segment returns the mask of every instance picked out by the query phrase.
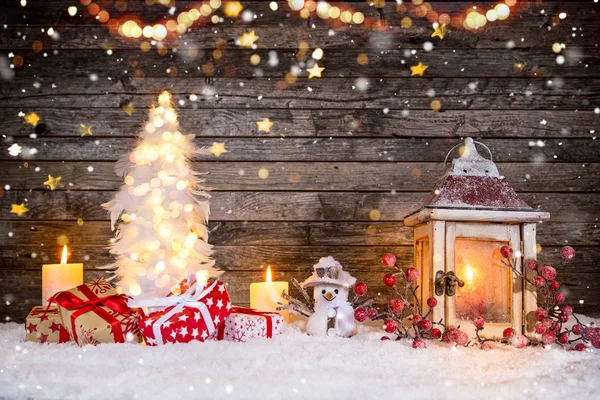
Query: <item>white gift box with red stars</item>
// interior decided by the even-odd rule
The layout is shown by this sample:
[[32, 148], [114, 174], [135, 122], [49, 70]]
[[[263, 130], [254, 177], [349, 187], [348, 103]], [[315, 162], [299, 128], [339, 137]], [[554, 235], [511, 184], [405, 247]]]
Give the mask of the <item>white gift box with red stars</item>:
[[282, 315], [274, 312], [263, 312], [247, 308], [233, 307], [230, 315], [226, 318], [224, 323], [219, 327], [214, 335], [214, 339], [238, 342], [244, 342], [256, 338], [269, 338], [281, 334], [285, 323]]

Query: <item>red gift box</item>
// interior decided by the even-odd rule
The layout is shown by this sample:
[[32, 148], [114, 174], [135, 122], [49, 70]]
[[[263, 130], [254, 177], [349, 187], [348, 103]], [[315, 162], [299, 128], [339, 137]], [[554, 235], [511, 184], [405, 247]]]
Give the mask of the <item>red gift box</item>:
[[281, 334], [284, 324], [283, 316], [279, 313], [258, 311], [250, 308], [233, 307], [230, 314], [222, 325], [218, 329], [215, 335], [215, 339], [237, 342], [244, 342], [251, 339], [258, 338], [269, 338]]
[[231, 305], [228, 293], [224, 283], [219, 281], [209, 281], [206, 286], [196, 282], [192, 282], [184, 293], [180, 295], [156, 299], [134, 300], [129, 302], [130, 306], [139, 307], [167, 307], [160, 311], [153, 312], [139, 322], [139, 327], [146, 344], [150, 346], [161, 345], [167, 343], [187, 343], [193, 340], [202, 342], [212, 335], [225, 320], [230, 313]]

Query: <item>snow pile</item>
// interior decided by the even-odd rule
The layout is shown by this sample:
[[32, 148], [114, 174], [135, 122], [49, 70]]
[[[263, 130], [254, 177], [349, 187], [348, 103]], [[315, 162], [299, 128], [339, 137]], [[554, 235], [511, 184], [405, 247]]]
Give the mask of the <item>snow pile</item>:
[[522, 350], [501, 346], [488, 353], [475, 348], [455, 348], [431, 342], [426, 350], [413, 350], [409, 342], [380, 341], [381, 331], [363, 327], [358, 335], [350, 339], [309, 337], [292, 326], [281, 336], [270, 339], [257, 339], [246, 343], [218, 342], [195, 343], [149, 347], [133, 344], [107, 344], [80, 348], [72, 343], [47, 345], [24, 342], [24, 325], [0, 323], [0, 398], [5, 399], [199, 399], [266, 399], [270, 398], [329, 399], [378, 399], [393, 398], [446, 399], [469, 398], [504, 399], [600, 399], [600, 352], [567, 352], [558, 348], [547, 349], [531, 348]]

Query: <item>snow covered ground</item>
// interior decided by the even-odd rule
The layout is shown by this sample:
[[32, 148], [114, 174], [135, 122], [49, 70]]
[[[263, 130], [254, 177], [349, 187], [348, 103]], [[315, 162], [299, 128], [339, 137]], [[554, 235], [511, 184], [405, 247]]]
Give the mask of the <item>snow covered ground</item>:
[[359, 335], [351, 339], [310, 337], [291, 326], [283, 335], [270, 340], [264, 339], [244, 343], [212, 342], [153, 347], [130, 344], [110, 344], [80, 348], [74, 344], [46, 345], [24, 342], [24, 325], [0, 323], [0, 399], [270, 399], [438, 399], [600, 399], [600, 352], [567, 352], [558, 348], [549, 349], [531, 348], [522, 350], [501, 346], [491, 352], [484, 352], [476, 348], [455, 348], [431, 342], [427, 350], [413, 350], [408, 342], [380, 341], [381, 332], [364, 327]]

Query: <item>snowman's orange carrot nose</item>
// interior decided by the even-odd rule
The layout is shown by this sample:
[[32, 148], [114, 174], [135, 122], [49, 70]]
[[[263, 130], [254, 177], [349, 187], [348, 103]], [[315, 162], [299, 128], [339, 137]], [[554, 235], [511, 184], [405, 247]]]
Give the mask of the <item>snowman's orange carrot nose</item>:
[[324, 297], [329, 301], [331, 301], [334, 297], [334, 296], [331, 292], [327, 292]]

